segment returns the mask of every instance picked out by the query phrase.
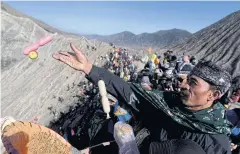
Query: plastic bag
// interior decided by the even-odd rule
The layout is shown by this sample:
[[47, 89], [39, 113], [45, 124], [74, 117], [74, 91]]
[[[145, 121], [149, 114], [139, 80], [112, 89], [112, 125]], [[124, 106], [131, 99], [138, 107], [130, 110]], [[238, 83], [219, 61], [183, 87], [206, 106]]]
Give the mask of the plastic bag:
[[115, 140], [117, 143], [120, 149], [119, 152], [121, 154], [140, 154], [136, 143], [134, 134], [133, 130], [131, 126], [125, 123], [121, 122], [117, 122], [114, 126], [114, 136]]

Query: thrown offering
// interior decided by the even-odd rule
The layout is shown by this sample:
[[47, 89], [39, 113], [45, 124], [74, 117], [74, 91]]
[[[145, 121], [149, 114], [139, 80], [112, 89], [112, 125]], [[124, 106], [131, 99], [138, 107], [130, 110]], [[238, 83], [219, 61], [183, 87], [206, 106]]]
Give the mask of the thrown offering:
[[26, 48], [25, 47], [24, 54], [24, 55], [28, 55], [31, 51], [34, 51], [38, 49], [39, 45], [38, 43], [35, 43], [31, 45]]
[[28, 55], [30, 59], [36, 59], [38, 57], [38, 53], [35, 51], [31, 51]]
[[42, 46], [52, 41], [53, 37], [54, 36], [49, 35], [47, 36], [46, 36], [42, 38], [38, 41], [39, 46]]

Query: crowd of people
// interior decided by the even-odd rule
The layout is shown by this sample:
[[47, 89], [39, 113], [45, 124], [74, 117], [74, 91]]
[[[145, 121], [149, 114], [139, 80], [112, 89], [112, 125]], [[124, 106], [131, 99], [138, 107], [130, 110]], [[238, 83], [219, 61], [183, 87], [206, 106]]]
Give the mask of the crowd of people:
[[[149, 53], [147, 57], [147, 62], [144, 69], [140, 70], [136, 69], [139, 67], [135, 65], [136, 58], [128, 53], [126, 49], [118, 48], [109, 54], [111, 55], [106, 55], [107, 64], [104, 67], [113, 73], [121, 78], [125, 81], [129, 82], [140, 83], [151, 89], [156, 89], [164, 91], [179, 91], [180, 89], [178, 85], [182, 80], [183, 77], [187, 77], [185, 75], [189, 74], [193, 68], [197, 63], [196, 57], [183, 56], [178, 58], [174, 55], [172, 51], [165, 52], [163, 58], [155, 53]], [[146, 62], [146, 57], [145, 60]]]
[[[113, 50], [107, 55], [105, 55], [106, 62], [103, 68], [91, 65], [81, 51], [71, 44], [70, 46], [75, 53], [76, 59], [66, 52], [55, 53], [52, 57], [75, 69], [84, 72], [88, 81], [78, 84], [82, 89], [79, 94], [79, 101], [84, 102], [65, 115], [57, 123], [63, 127], [54, 127], [53, 123], [51, 128], [60, 134], [73, 146], [79, 150], [83, 150], [88, 153], [112, 153], [125, 153], [136, 144], [138, 149], [131, 153], [156, 154], [186, 154], [190, 153], [205, 154], [227, 154], [238, 151], [238, 145], [240, 145], [240, 109], [231, 107], [240, 103], [240, 87], [231, 88], [231, 83], [232, 79], [229, 73], [210, 61], [205, 61], [198, 59], [194, 56], [184, 55], [176, 56], [173, 51], [167, 51], [161, 56], [149, 49], [146, 55], [141, 61], [146, 63], [142, 70], [136, 64], [137, 59], [129, 53], [127, 49], [123, 48], [117, 48], [113, 45]], [[115, 133], [115, 126], [119, 122], [130, 124], [134, 133], [133, 141], [120, 144], [119, 143]], [[110, 119], [107, 119], [102, 106], [97, 84], [100, 79], [104, 81], [108, 92], [107, 97], [111, 108]], [[107, 141], [108, 145], [99, 143], [106, 143]]]
[[[166, 51], [162, 57], [156, 53], [151, 52], [151, 48], [148, 52], [147, 56], [142, 61], [146, 62], [144, 67], [141, 71], [138, 66], [135, 65], [136, 61], [135, 57], [130, 54], [125, 48], [119, 48], [113, 47], [113, 51], [105, 56], [106, 60], [106, 64], [104, 65], [104, 69], [125, 81], [129, 83], [135, 83], [140, 84], [143, 89], [149, 91], [155, 91], [155, 90], [167, 92], [180, 92], [183, 86], [187, 81], [189, 76], [197, 64], [199, 60], [194, 56], [185, 55], [179, 56], [174, 55], [172, 51]], [[232, 142], [232, 150], [237, 148], [237, 146], [239, 143], [240, 133], [239, 124], [237, 124], [240, 120], [240, 113], [238, 109], [232, 109], [230, 104], [238, 104], [239, 100], [239, 87], [233, 89], [229, 88], [227, 92], [220, 98], [218, 100], [221, 104], [225, 106], [226, 111], [229, 121], [235, 126], [232, 130], [230, 141]], [[136, 135], [136, 141], [139, 147], [144, 147], [143, 142], [144, 138], [139, 137], [138, 133], [142, 135], [148, 136], [149, 132], [145, 129], [141, 130], [141, 127], [138, 121], [132, 117], [136, 116], [125, 107], [119, 107], [124, 106], [121, 101], [112, 96], [113, 95], [108, 94], [110, 103], [111, 101], [113, 115], [117, 117], [114, 122], [121, 121], [128, 123], [130, 123], [134, 130]], [[94, 87], [93, 81], [89, 80], [89, 82], [84, 84], [85, 90], [84, 96], [93, 92], [98, 93], [98, 88], [95, 83]], [[141, 149], [140, 151], [142, 152], [145, 150]]]

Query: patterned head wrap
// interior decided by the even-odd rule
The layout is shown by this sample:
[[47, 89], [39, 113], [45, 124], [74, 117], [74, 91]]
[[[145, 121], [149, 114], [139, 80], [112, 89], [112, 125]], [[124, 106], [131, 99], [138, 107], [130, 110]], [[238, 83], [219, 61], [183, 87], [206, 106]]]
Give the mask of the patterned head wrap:
[[219, 89], [222, 94], [222, 95], [230, 88], [232, 79], [230, 74], [225, 70], [213, 63], [214, 62], [208, 61], [200, 61], [193, 69], [190, 74], [190, 75], [194, 75], [199, 77], [207, 82], [216, 86], [219, 86], [220, 89]]

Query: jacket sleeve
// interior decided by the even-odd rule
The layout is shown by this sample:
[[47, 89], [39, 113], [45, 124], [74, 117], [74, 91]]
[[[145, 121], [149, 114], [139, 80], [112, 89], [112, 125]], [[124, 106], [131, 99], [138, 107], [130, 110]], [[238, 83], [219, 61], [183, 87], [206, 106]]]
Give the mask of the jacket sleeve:
[[207, 154], [231, 154], [230, 145], [230, 141], [228, 136], [223, 134], [205, 134], [199, 133], [185, 132], [182, 136], [181, 138], [185, 139], [189, 139], [194, 141], [200, 145], [204, 150], [206, 153]]
[[104, 81], [106, 86], [107, 92], [114, 96], [119, 102], [119, 105], [125, 109], [129, 110], [133, 109], [138, 112], [139, 110], [136, 105], [139, 102], [131, 88], [131, 86], [126, 82], [117, 76], [103, 68], [98, 68], [100, 67], [93, 66], [92, 69], [88, 75], [86, 75], [86, 78], [94, 84], [97, 85], [97, 84], [99, 80], [103, 80]]

